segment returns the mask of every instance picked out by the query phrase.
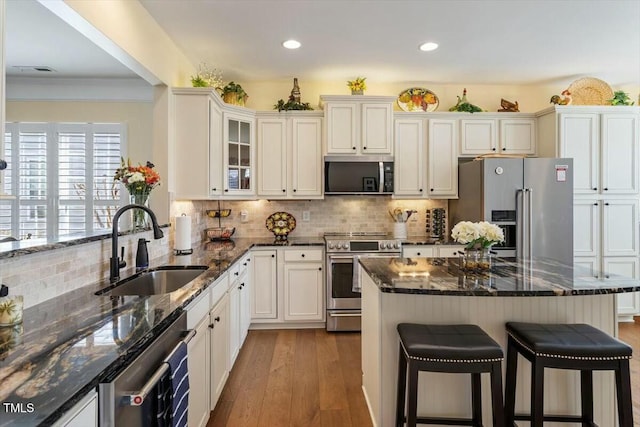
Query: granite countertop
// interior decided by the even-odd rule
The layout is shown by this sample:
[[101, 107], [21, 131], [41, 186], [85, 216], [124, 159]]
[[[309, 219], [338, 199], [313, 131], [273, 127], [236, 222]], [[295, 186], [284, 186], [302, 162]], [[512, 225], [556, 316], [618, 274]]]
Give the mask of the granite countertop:
[[[111, 285], [106, 279], [24, 310], [23, 324], [10, 328], [0, 328], [0, 402], [19, 404], [26, 409], [21, 413], [8, 413], [4, 405], [0, 406], [0, 426], [51, 424], [88, 392], [105, 379], [114, 377], [176, 319], [191, 301], [225, 272], [234, 263], [254, 246], [324, 246], [323, 238], [291, 238], [285, 245], [268, 238], [244, 238], [226, 242], [205, 242], [190, 255], [184, 256], [169, 255], [152, 260], [151, 266], [170, 265], [208, 265], [209, 269], [185, 287], [168, 294], [141, 297], [129, 296], [122, 297], [96, 296], [95, 292]], [[124, 278], [133, 274], [135, 269], [123, 269], [120, 276]], [[26, 411], [28, 403], [33, 405], [33, 412]]]
[[607, 280], [590, 277], [586, 271], [547, 259], [534, 259], [530, 262], [518, 262], [514, 259], [495, 258], [490, 272], [480, 273], [467, 273], [458, 268], [458, 258], [417, 258], [380, 257], [376, 258], [361, 258], [359, 262], [383, 292], [434, 295], [470, 296], [510, 296], [517, 297], [587, 295], [608, 294], [640, 291], [640, 280], [611, 275]]

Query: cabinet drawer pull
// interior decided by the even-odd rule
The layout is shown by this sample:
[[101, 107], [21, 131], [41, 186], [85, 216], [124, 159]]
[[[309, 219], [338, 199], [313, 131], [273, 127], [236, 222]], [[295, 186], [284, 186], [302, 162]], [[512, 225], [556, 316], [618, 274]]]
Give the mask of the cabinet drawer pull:
[[237, 276], [239, 275], [239, 272], [234, 272], [234, 275]]
[[305, 256], [304, 252], [303, 254], [302, 252], [301, 257], [304, 258]]
[[213, 329], [214, 329], [215, 325], [212, 323], [213, 324], [209, 324], [208, 327], [208, 328]]
[[505, 149], [503, 146], [502, 151], [506, 151], [506, 147]]
[[220, 317], [218, 316], [214, 319], [215, 321], [216, 322], [220, 322]]
[[213, 192], [217, 191], [217, 188], [212, 188], [212, 191], [215, 191]]

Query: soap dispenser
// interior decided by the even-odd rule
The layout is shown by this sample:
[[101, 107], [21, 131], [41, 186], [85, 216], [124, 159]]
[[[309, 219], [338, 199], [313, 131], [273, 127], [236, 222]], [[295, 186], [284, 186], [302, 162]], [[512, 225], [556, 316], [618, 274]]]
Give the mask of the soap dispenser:
[[141, 238], [138, 240], [138, 244], [136, 256], [136, 270], [140, 270], [143, 269], [148, 268], [149, 264], [149, 260], [148, 253], [147, 244], [149, 241], [144, 238]]

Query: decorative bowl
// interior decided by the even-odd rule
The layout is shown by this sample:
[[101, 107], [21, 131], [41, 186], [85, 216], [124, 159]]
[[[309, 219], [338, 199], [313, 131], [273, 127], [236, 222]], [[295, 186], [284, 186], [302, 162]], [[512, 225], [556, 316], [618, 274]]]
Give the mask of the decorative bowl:
[[208, 228], [204, 231], [206, 231], [206, 235], [209, 240], [227, 240], [231, 238], [235, 231], [235, 227], [214, 227], [212, 228]]

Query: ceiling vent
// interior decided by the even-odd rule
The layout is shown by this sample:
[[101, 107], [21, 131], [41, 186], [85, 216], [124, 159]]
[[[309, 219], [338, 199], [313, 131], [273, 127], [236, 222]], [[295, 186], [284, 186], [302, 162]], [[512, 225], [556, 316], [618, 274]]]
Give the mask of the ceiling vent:
[[47, 73], [56, 72], [56, 70], [50, 67], [46, 66], [13, 66], [12, 68], [19, 70], [21, 72], [38, 72]]

